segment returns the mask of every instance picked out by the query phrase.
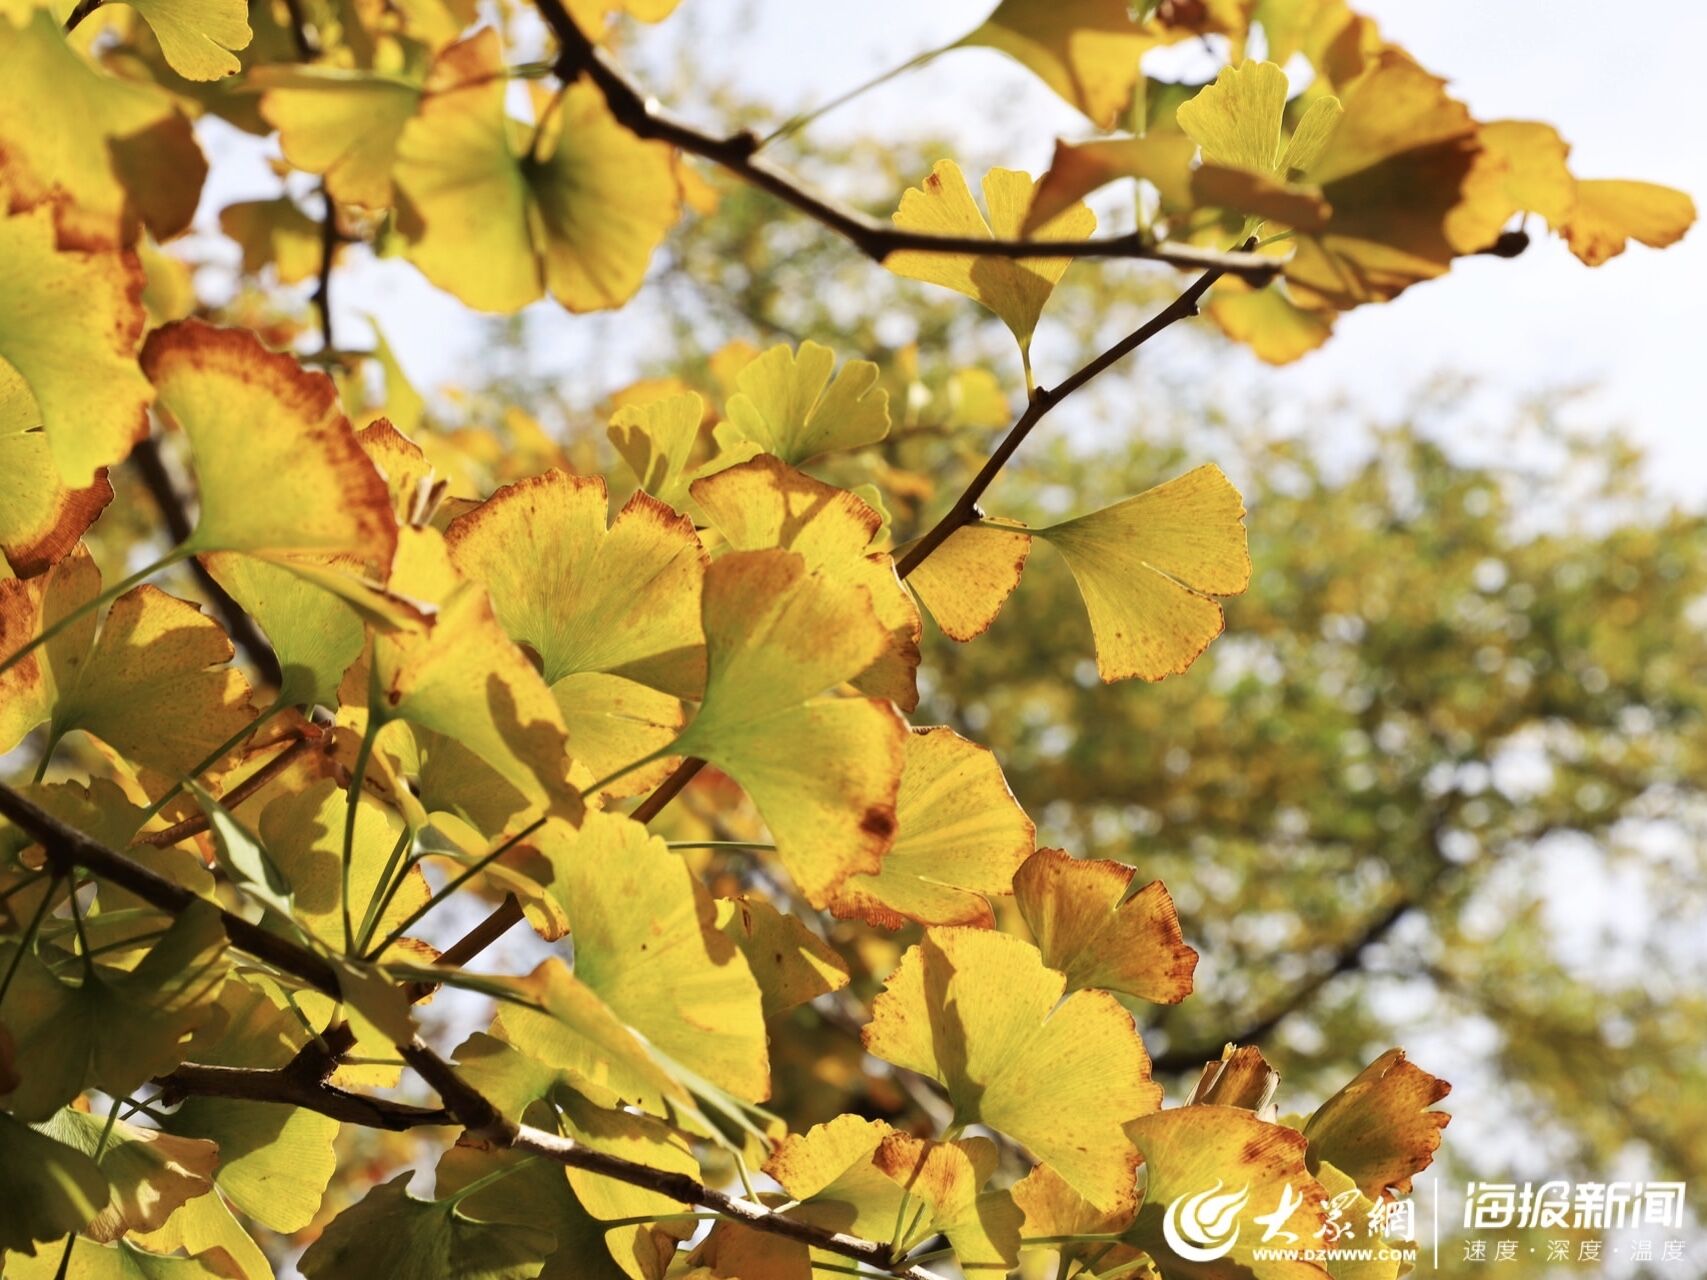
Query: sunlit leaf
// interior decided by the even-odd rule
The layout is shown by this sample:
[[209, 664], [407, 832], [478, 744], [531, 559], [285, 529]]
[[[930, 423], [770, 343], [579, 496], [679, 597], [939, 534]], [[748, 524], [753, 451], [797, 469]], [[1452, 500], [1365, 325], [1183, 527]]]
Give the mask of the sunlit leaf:
[[252, 38], [244, 0], [124, 0], [144, 16], [152, 30], [169, 65], [179, 74], [192, 81], [215, 81], [238, 71], [241, 66], [233, 51], [246, 49]]
[[890, 704], [875, 699], [819, 697], [827, 689], [862, 673], [890, 642], [863, 586], [809, 569], [798, 553], [775, 551], [726, 553], [707, 570], [703, 616], [708, 648], [708, 675], [704, 703], [673, 749], [709, 760], [736, 779], [753, 799], [775, 838], [780, 859], [806, 898], [821, 906], [848, 875], [876, 870], [895, 833], [895, 804], [907, 730]]
[[230, 1259], [216, 1252], [199, 1257], [170, 1257], [144, 1251], [123, 1240], [103, 1246], [81, 1235], [73, 1242], [67, 1269], [59, 1271], [61, 1249], [43, 1249], [32, 1259], [9, 1257], [7, 1261], [7, 1280], [114, 1280], [229, 1280]]
[[179, 1205], [212, 1189], [211, 1176], [221, 1154], [214, 1143], [175, 1136], [115, 1119], [109, 1127], [105, 1117], [66, 1108], [39, 1126], [39, 1131], [95, 1160], [112, 1193], [109, 1203], [83, 1225], [91, 1239], [110, 1243], [131, 1231], [150, 1231], [159, 1228]]
[[977, 929], [950, 928], [929, 930], [923, 942], [909, 949], [873, 1005], [863, 1040], [870, 1053], [936, 1080], [947, 1090], [957, 1124], [982, 1123], [1013, 1137], [1099, 1208], [1113, 1210], [1132, 1203], [1138, 1155], [1120, 1126], [1157, 1110], [1162, 1090], [1150, 1079], [1149, 1060], [1129, 1014], [1105, 991], [1081, 991], [1066, 995], [1063, 975], [1045, 967], [1038, 950], [1018, 938]]
[[693, 392], [619, 406], [607, 429], [612, 444], [647, 493], [679, 511], [689, 511], [689, 486], [696, 480], [759, 454], [761, 445], [739, 437], [732, 427], [721, 423], [713, 430], [714, 448], [710, 456], [696, 464], [694, 460], [705, 415], [704, 402]]
[[[97, 471], [91, 485], [71, 489], [61, 480], [45, 433], [31, 429], [40, 422], [33, 396], [11, 368], [0, 365], [0, 555], [16, 577], [36, 576], [67, 555], [111, 500], [113, 491], [104, 471]], [[14, 417], [13, 408], [23, 411]]]
[[213, 1190], [187, 1202], [178, 1208], [161, 1228], [153, 1232], [131, 1233], [130, 1242], [151, 1253], [168, 1254], [181, 1249], [190, 1256], [208, 1254], [210, 1265], [217, 1262], [221, 1274], [232, 1280], [274, 1280], [273, 1268], [259, 1246], [239, 1222], [218, 1191]]
[[57, 1259], [57, 1241], [89, 1224], [107, 1204], [111, 1193], [106, 1177], [86, 1152], [58, 1141], [0, 1111], [0, 1196], [7, 1208], [0, 1220], [0, 1250], [34, 1254], [38, 1243], [54, 1242], [40, 1251]]
[[1030, 533], [1017, 527], [1011, 529], [986, 523], [958, 528], [910, 573], [907, 582], [946, 636], [961, 642], [972, 640], [986, 632], [1020, 581], [1031, 546]]
[[878, 873], [851, 875], [829, 904], [836, 915], [857, 917], [893, 929], [910, 920], [936, 925], [957, 924], [993, 926], [994, 918], [987, 897], [1011, 894], [1015, 872], [1033, 850], [1034, 827], [1010, 792], [994, 754], [943, 727], [915, 731], [909, 736], [896, 809], [898, 834]]
[[371, 209], [387, 208], [393, 201], [391, 174], [400, 137], [421, 99], [422, 85], [404, 77], [325, 66], [275, 66], [258, 68], [247, 77], [249, 85], [266, 90], [259, 107], [267, 122], [278, 130], [280, 147], [287, 160], [296, 168], [323, 176], [329, 193], [340, 203]]
[[851, 976], [842, 957], [797, 917], [784, 914], [760, 897], [716, 899], [716, 926], [733, 940], [746, 957], [762, 995], [763, 1013], [766, 1018], [847, 986]]
[[1097, 512], [1033, 532], [1059, 549], [1072, 571], [1090, 615], [1099, 673], [1105, 682], [1134, 677], [1155, 680], [1185, 671], [1223, 629], [1224, 617], [1215, 597], [1240, 594], [1249, 584], [1250, 568], [1240, 495], [1216, 466], [1204, 465], [1183, 476]]
[[1303, 1131], [1309, 1142], [1309, 1159], [1312, 1170], [1327, 1161], [1353, 1179], [1363, 1194], [1376, 1198], [1390, 1191], [1408, 1195], [1414, 1175], [1430, 1165], [1450, 1115], [1429, 1109], [1449, 1093], [1451, 1085], [1408, 1062], [1402, 1049], [1387, 1050], [1323, 1105], [1308, 1120]]
[[286, 196], [273, 199], [237, 202], [222, 208], [219, 218], [220, 229], [241, 247], [243, 271], [256, 276], [267, 266], [272, 266], [279, 284], [294, 284], [314, 277], [320, 269], [323, 252], [321, 227]]
[[[979, 301], [1004, 321], [1026, 354], [1045, 303], [1073, 260], [1067, 257], [1014, 259], [906, 251], [889, 255], [884, 264], [897, 274], [947, 287]], [[1027, 173], [1000, 168], [989, 170], [981, 184], [988, 217], [977, 206], [958, 165], [953, 160], [939, 160], [921, 186], [906, 191], [892, 221], [901, 229], [944, 235], [1016, 239], [1022, 234], [1037, 185]], [[1076, 203], [1029, 233], [1031, 239], [1081, 240], [1095, 231], [1096, 217], [1087, 207]]]
[[1664, 248], [1680, 240], [1695, 220], [1695, 205], [1686, 193], [1657, 184], [1630, 181], [1594, 180], [1577, 182], [1575, 203], [1563, 229], [1568, 244], [1579, 259], [1593, 267], [1624, 251], [1630, 238], [1654, 248]]
[[779, 343], [745, 365], [734, 379], [739, 390], [728, 400], [727, 415], [730, 425], [744, 437], [792, 467], [826, 452], [851, 450], [882, 440], [889, 433], [890, 421], [887, 392], [878, 386], [878, 367], [870, 361], [849, 360], [831, 382], [836, 357], [829, 348], [807, 340], [796, 351]]
[[[5, 394], [4, 459], [20, 470], [0, 484], [0, 493], [11, 494], [33, 459], [37, 470], [58, 472], [47, 497], [26, 500], [42, 503], [33, 519], [9, 505], [4, 520], [10, 545], [13, 525], [53, 544], [57, 530], [60, 543], [79, 522], [79, 514], [62, 508], [76, 499], [65, 488], [94, 493], [106, 484], [100, 469], [121, 461], [147, 430], [147, 408], [154, 394], [134, 363], [145, 320], [141, 302], [143, 277], [135, 258], [124, 254], [57, 251], [51, 207], [0, 219], [0, 256], [10, 265], [0, 280], [0, 367], [11, 366], [0, 378]], [[87, 335], [74, 344], [63, 340], [66, 333]], [[42, 437], [16, 434], [40, 426]]]
[[1096, 139], [1076, 144], [1058, 140], [1049, 169], [1037, 184], [1023, 230], [1028, 235], [1099, 188], [1122, 178], [1144, 179], [1156, 189], [1162, 212], [1178, 213], [1191, 209], [1195, 202], [1191, 191], [1192, 163], [1197, 144], [1183, 134], [1169, 128], [1138, 137]]

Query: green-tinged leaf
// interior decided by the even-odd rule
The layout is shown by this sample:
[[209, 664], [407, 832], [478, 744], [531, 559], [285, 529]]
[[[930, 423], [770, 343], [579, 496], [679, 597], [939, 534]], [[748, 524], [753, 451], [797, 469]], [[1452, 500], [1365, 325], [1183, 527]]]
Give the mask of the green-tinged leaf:
[[241, 66], [233, 51], [245, 49], [253, 38], [243, 0], [124, 0], [142, 14], [152, 28], [167, 62], [175, 72], [192, 81], [212, 81], [236, 73]]
[[850, 978], [847, 966], [840, 956], [796, 916], [783, 914], [765, 900], [755, 897], [716, 900], [717, 927], [730, 937], [745, 955], [763, 997], [763, 1013], [766, 1018], [847, 986]]
[[111, 1190], [111, 1199], [101, 1212], [83, 1224], [89, 1236], [99, 1242], [111, 1242], [133, 1231], [147, 1232], [159, 1228], [180, 1205], [211, 1190], [211, 1177], [221, 1155], [214, 1143], [179, 1137], [115, 1119], [109, 1128], [105, 1117], [65, 1108], [37, 1127], [40, 1132], [94, 1159]]
[[198, 803], [208, 818], [218, 862], [230, 880], [244, 892], [287, 918], [292, 915], [292, 894], [290, 882], [262, 844], [202, 787], [192, 782], [190, 786]]
[[849, 360], [831, 382], [836, 357], [830, 348], [807, 340], [795, 351], [784, 345], [774, 346], [744, 366], [735, 378], [738, 389], [726, 406], [729, 424], [748, 440], [793, 466], [827, 452], [851, 450], [884, 439], [890, 428], [887, 392], [877, 386], [878, 367], [870, 361]]
[[54, 1242], [41, 1253], [57, 1255], [57, 1242], [88, 1225], [106, 1206], [111, 1194], [105, 1175], [85, 1151], [58, 1141], [0, 1111], [0, 1200], [7, 1208], [0, 1216], [0, 1251], [35, 1253], [37, 1243]]

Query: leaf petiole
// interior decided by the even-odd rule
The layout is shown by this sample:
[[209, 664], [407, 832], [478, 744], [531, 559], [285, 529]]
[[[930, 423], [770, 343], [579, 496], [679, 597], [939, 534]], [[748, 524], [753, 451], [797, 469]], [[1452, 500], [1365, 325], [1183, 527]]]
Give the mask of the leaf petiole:
[[56, 620], [28, 642], [0, 661], [0, 676], [8, 671], [36, 649], [49, 642], [84, 617], [161, 571], [190, 557], [194, 552], [186, 545], [179, 545], [160, 558], [111, 586]]

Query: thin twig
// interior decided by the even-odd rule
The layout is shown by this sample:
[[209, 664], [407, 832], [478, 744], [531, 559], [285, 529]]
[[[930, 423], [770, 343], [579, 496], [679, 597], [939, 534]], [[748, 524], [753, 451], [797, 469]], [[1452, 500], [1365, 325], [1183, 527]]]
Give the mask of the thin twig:
[[[294, 759], [306, 749], [312, 740], [322, 738], [319, 730], [311, 728], [311, 732], [298, 736], [283, 750], [220, 799], [221, 806], [233, 810], [264, 787], [288, 767]], [[170, 827], [138, 836], [132, 843], [161, 847], [169, 847], [207, 830], [212, 820], [205, 811], [198, 811], [190, 817]]]
[[556, 73], [567, 82], [584, 73], [599, 90], [615, 118], [637, 136], [662, 142], [712, 161], [752, 185], [771, 194], [847, 240], [875, 262], [901, 251], [923, 251], [1013, 258], [1082, 257], [1145, 259], [1190, 269], [1216, 268], [1256, 284], [1265, 283], [1281, 269], [1281, 262], [1245, 252], [1223, 253], [1188, 245], [1157, 246], [1138, 233], [1073, 240], [1003, 240], [964, 236], [944, 236], [912, 231], [881, 222], [806, 190], [795, 177], [757, 154], [762, 141], [748, 130], [721, 137], [699, 130], [665, 111], [644, 94], [583, 32], [560, 0], [537, 0], [540, 13], [561, 44]]

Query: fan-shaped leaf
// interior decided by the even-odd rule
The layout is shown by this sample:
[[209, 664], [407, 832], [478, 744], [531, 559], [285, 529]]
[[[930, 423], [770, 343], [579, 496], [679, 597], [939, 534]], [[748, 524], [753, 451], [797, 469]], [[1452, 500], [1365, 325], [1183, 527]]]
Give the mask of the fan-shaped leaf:
[[877, 386], [878, 368], [871, 361], [848, 360], [832, 382], [835, 355], [829, 348], [807, 340], [795, 351], [779, 343], [746, 364], [734, 378], [738, 389], [726, 406], [729, 424], [748, 440], [793, 466], [827, 452], [851, 450], [884, 439], [890, 428], [887, 391]]

